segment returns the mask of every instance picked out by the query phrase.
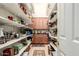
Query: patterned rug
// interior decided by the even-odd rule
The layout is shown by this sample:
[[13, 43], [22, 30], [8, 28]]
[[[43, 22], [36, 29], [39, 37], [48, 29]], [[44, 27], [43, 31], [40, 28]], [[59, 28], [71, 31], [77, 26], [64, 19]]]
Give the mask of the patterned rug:
[[45, 56], [45, 51], [43, 50], [34, 50], [33, 55], [34, 56]]

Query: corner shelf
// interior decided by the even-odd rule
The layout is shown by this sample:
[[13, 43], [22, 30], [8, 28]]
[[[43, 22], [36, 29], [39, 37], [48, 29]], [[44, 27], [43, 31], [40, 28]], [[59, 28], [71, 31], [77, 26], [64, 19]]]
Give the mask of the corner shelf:
[[21, 40], [30, 36], [33, 36], [31, 35], [26, 35], [28, 36], [24, 35], [22, 36], [24, 37], [19, 37], [21, 38], [11, 40], [3, 44], [0, 44], [0, 49], [1, 49], [8, 46], [17, 42]]

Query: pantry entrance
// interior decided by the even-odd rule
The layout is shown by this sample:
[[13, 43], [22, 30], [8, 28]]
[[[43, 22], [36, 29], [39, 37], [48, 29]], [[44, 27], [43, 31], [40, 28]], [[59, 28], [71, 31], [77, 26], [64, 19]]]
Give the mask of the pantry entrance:
[[30, 56], [28, 55], [35, 56], [46, 56], [50, 55], [53, 56], [53, 51], [54, 53], [57, 49], [58, 42], [57, 39], [58, 39], [57, 36], [57, 29], [58, 31], [57, 26], [57, 4], [55, 3], [56, 4], [50, 3], [43, 4], [41, 3], [16, 3], [12, 4], [14, 3], [9, 4], [7, 3], [2, 3], [4, 4], [0, 4], [0, 56]]

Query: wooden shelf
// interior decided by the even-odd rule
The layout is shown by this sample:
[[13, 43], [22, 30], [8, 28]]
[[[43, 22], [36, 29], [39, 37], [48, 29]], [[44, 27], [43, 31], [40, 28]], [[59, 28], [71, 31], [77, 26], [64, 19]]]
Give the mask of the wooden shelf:
[[32, 42], [28, 42], [28, 44], [21, 49], [17, 55], [14, 56], [20, 56], [28, 47], [31, 43]]
[[0, 44], [0, 49], [1, 49], [8, 46], [17, 42], [21, 40], [30, 36], [33, 36], [31, 35], [26, 35], [28, 36], [24, 35], [22, 36], [24, 37], [19, 37], [21, 38], [11, 40], [3, 44]]

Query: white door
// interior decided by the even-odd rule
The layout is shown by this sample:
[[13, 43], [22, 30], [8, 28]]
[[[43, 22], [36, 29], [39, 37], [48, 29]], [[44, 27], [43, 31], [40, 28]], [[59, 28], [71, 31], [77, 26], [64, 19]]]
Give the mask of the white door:
[[[79, 4], [67, 3], [63, 4], [58, 4], [58, 33], [59, 41], [60, 45], [59, 46], [64, 53], [66, 55], [71, 56], [74, 55], [72, 56], [77, 56], [78, 55], [79, 57], [79, 51], [78, 53], [79, 47], [79, 40], [78, 42], [79, 38]], [[60, 50], [58, 50], [58, 55], [60, 55], [60, 51], [59, 53]], [[75, 41], [74, 42], [74, 40], [75, 40]]]

